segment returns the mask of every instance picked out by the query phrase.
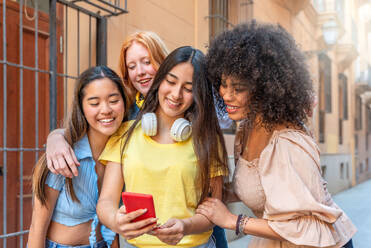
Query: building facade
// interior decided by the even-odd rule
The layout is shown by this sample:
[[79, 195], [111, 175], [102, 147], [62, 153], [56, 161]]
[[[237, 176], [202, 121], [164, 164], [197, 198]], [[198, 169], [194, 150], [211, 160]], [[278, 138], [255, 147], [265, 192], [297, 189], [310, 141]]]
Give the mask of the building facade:
[[[81, 1], [65, 0], [35, 1], [17, 0], [0, 0], [1, 14], [1, 26], [0, 77], [3, 83], [3, 100], [0, 106], [2, 119], [0, 141], [2, 139], [0, 175], [0, 190], [2, 194], [0, 208], [2, 225], [0, 225], [0, 247], [24, 247], [31, 214], [29, 210], [32, 203], [30, 184], [32, 169], [42, 151], [50, 124], [55, 119], [58, 126], [62, 125], [63, 119], [70, 107], [74, 82], [79, 73], [90, 66], [103, 63], [118, 71], [120, 47], [126, 36], [136, 31], [145, 30], [156, 32], [164, 41], [170, 50], [183, 45], [191, 45], [205, 52], [211, 39], [224, 30], [252, 19], [263, 22], [279, 24], [291, 33], [307, 57], [318, 101], [310, 124], [321, 150], [321, 168], [331, 193], [336, 193], [371, 178], [371, 152], [369, 148], [371, 140], [371, 15], [370, 0], [169, 0], [121, 0], [115, 1], [101, 0]], [[226, 131], [225, 136], [233, 172], [233, 129]], [[248, 211], [239, 204], [233, 204], [229, 206], [237, 213]], [[56, 3], [55, 13], [50, 13], [50, 3]], [[109, 5], [122, 6], [109, 11]], [[49, 102], [59, 106], [53, 110]], [[53, 81], [55, 94], [50, 90]], [[229, 239], [236, 238], [229, 232]]]

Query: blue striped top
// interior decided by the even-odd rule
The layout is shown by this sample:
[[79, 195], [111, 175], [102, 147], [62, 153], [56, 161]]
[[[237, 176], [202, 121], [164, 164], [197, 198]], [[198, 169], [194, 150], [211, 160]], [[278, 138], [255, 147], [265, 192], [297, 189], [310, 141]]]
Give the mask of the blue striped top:
[[[99, 195], [98, 190], [98, 180], [95, 168], [95, 162], [93, 158], [87, 134], [83, 138], [74, 144], [74, 151], [77, 158], [80, 163], [78, 170], [79, 175], [73, 178], [72, 180], [74, 191], [80, 203], [74, 202], [67, 192], [67, 187], [65, 183], [65, 177], [61, 175], [56, 175], [50, 172], [49, 173], [46, 180], [46, 184], [53, 189], [60, 191], [53, 213], [52, 220], [61, 224], [68, 226], [73, 226], [93, 220], [91, 234], [89, 238], [90, 246], [97, 242], [95, 232], [98, 223], [98, 219], [96, 211], [96, 207]], [[101, 231], [103, 239], [106, 241], [109, 248], [115, 237], [115, 233], [103, 225], [101, 225]]]

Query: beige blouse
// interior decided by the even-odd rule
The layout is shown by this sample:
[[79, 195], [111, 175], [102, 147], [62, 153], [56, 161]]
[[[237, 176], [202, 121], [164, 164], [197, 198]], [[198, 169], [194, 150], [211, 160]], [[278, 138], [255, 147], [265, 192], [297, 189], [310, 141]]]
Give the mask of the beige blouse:
[[357, 230], [348, 217], [333, 201], [326, 187], [326, 181], [321, 177], [320, 153], [316, 144], [311, 137], [300, 131], [292, 129], [286, 129], [274, 132], [269, 143], [261, 153], [260, 157], [252, 161], [247, 161], [242, 158], [243, 139], [245, 140], [244, 124], [242, 123], [236, 136], [235, 150], [236, 166], [233, 181], [235, 192], [242, 202], [250, 208], [258, 218], [266, 219], [273, 230], [287, 241], [279, 241], [256, 237], [252, 239], [248, 247], [324, 247], [341, 247], [348, 242]]

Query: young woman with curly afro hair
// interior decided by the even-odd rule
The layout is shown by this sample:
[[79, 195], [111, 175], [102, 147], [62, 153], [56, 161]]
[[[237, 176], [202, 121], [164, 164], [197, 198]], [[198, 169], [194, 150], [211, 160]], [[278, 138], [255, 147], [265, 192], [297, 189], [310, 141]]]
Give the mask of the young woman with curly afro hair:
[[225, 228], [235, 230], [237, 234], [242, 233], [254, 236], [248, 247], [352, 247], [351, 238], [357, 230], [344, 212], [335, 204], [326, 188], [326, 183], [321, 175], [319, 148], [305, 126], [308, 114], [312, 112], [313, 96], [312, 81], [303, 54], [298, 48], [292, 36], [279, 25], [261, 24], [253, 21], [238, 26], [221, 34], [212, 41], [207, 56], [207, 64], [209, 77], [223, 99], [229, 116], [232, 120], [240, 121], [235, 140], [235, 156], [236, 166], [233, 179], [234, 198], [240, 200], [254, 212], [254, 217], [232, 214], [220, 200], [208, 198], [198, 207], [197, 212], [206, 216], [215, 224]]

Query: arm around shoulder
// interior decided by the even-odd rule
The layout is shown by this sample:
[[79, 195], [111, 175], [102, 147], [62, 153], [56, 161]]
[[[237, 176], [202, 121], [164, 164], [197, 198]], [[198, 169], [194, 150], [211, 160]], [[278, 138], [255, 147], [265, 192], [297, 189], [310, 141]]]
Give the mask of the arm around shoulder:
[[52, 173], [56, 174], [60, 174], [66, 177], [78, 176], [78, 172], [77, 167], [79, 163], [72, 148], [68, 143], [65, 138], [64, 133], [65, 135], [65, 129], [54, 129], [49, 135], [47, 139], [46, 150], [46, 155], [48, 168]]

